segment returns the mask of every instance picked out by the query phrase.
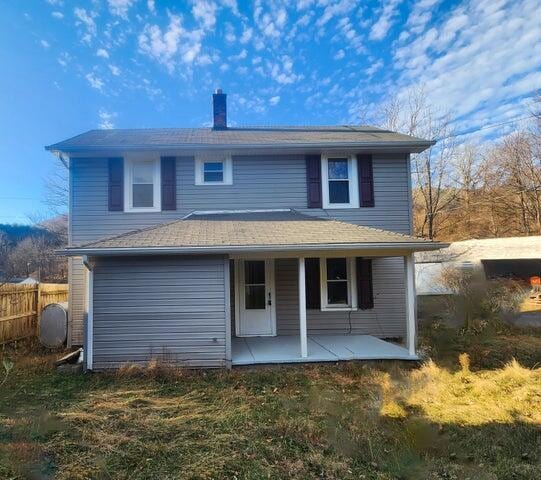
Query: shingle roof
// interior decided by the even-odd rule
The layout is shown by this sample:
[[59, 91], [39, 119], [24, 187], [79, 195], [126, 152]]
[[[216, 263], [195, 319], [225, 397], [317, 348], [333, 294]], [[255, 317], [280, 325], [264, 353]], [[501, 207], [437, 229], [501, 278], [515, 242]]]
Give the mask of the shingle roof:
[[228, 128], [224, 130], [214, 130], [210, 128], [169, 128], [92, 130], [74, 137], [46, 147], [48, 150], [65, 152], [101, 150], [152, 149], [220, 148], [295, 147], [361, 147], [396, 146], [412, 152], [422, 151], [434, 142], [369, 126], [284, 126], [282, 127], [258, 127]]
[[183, 251], [205, 251], [217, 250], [225, 252], [231, 250], [296, 249], [293, 247], [306, 247], [310, 249], [326, 248], [361, 247], [373, 248], [381, 246], [419, 250], [440, 248], [442, 244], [393, 232], [351, 224], [328, 218], [322, 218], [305, 215], [294, 211], [266, 211], [268, 212], [193, 214], [184, 219], [120, 235], [66, 250], [72, 254], [91, 252], [98, 254], [106, 251], [110, 254], [116, 250], [135, 249], [141, 251], [148, 249], [170, 250], [179, 253]]

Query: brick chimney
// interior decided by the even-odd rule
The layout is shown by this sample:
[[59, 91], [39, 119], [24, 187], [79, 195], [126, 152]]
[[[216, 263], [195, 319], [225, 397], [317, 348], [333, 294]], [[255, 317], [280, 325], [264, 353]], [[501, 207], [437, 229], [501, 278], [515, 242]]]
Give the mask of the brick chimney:
[[217, 89], [213, 95], [213, 130], [223, 130], [227, 129], [227, 108], [226, 99], [227, 95], [223, 93], [221, 89]]

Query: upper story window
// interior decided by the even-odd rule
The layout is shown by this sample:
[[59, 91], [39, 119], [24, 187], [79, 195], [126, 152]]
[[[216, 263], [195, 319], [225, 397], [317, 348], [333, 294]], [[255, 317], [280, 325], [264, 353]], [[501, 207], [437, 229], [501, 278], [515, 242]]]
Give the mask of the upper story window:
[[321, 306], [322, 310], [349, 310], [357, 308], [355, 277], [355, 263], [353, 258], [338, 257], [336, 258], [322, 258], [320, 263], [321, 275]]
[[323, 156], [321, 164], [322, 166], [322, 180], [323, 208], [359, 208], [359, 200], [357, 170], [357, 162], [352, 156]]
[[232, 161], [231, 157], [219, 158], [210, 158], [197, 157], [195, 161], [195, 185], [232, 185]]
[[160, 190], [160, 162], [159, 158], [127, 158], [125, 162], [125, 179], [124, 186], [125, 197], [124, 201], [125, 211], [131, 212], [142, 211], [160, 211], [161, 207]]

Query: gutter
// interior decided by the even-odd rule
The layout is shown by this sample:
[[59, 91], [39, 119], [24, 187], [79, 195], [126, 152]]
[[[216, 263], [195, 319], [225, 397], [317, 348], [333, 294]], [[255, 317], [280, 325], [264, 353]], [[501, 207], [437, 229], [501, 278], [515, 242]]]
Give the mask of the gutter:
[[55, 144], [44, 147], [46, 150], [56, 153], [98, 152], [102, 151], [121, 152], [129, 150], [146, 151], [191, 150], [209, 150], [262, 149], [269, 150], [281, 149], [304, 150], [312, 148], [317, 149], [335, 149], [339, 150], [353, 148], [394, 149], [403, 151], [405, 148], [409, 151], [419, 153], [427, 148], [436, 144], [436, 141], [410, 142], [405, 141], [403, 142], [367, 142], [331, 143], [317, 142], [319, 143], [266, 143], [248, 144], [244, 143], [234, 144], [186, 144], [148, 145], [134, 144], [103, 146], [88, 145], [61, 148], [61, 144]]
[[338, 250], [401, 250], [422, 251], [442, 249], [450, 244], [435, 242], [426, 243], [422, 242], [387, 242], [369, 244], [365, 243], [305, 244], [273, 245], [249, 246], [245, 245], [231, 246], [180, 247], [129, 247], [103, 248], [73, 247], [57, 251], [57, 254], [64, 256], [83, 256], [87, 255], [98, 256], [119, 256], [185, 254], [230, 254], [238, 252], [245, 253], [271, 252], [296, 252]]

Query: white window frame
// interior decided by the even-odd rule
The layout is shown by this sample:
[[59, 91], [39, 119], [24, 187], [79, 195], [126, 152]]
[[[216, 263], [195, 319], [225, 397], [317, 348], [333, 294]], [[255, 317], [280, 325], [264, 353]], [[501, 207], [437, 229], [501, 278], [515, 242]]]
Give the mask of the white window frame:
[[[321, 311], [354, 311], [358, 309], [357, 289], [356, 278], [356, 264], [355, 257], [341, 257], [334, 255], [320, 258], [320, 287]], [[345, 258], [347, 267], [348, 295], [348, 305], [336, 304], [328, 304], [327, 285], [327, 258]]]
[[[199, 156], [195, 158], [195, 185], [233, 185], [232, 164], [232, 157], [228, 155], [224, 157]], [[215, 181], [210, 181], [206, 182], [204, 179], [204, 163], [219, 163], [223, 163], [223, 181], [219, 182]]]
[[[133, 213], [140, 212], [157, 212], [161, 211], [161, 165], [160, 158], [154, 155], [131, 155], [124, 158], [124, 211]], [[151, 207], [133, 207], [133, 167], [134, 163], [141, 162], [144, 161], [153, 162], [153, 195], [154, 205]]]
[[[358, 172], [356, 159], [354, 155], [346, 154], [330, 154], [328, 155], [322, 155], [321, 167], [322, 189], [322, 205], [324, 209], [355, 208], [360, 208], [359, 197]], [[349, 203], [330, 203], [329, 196], [328, 161], [334, 159], [347, 159], [348, 163], [349, 198]]]

